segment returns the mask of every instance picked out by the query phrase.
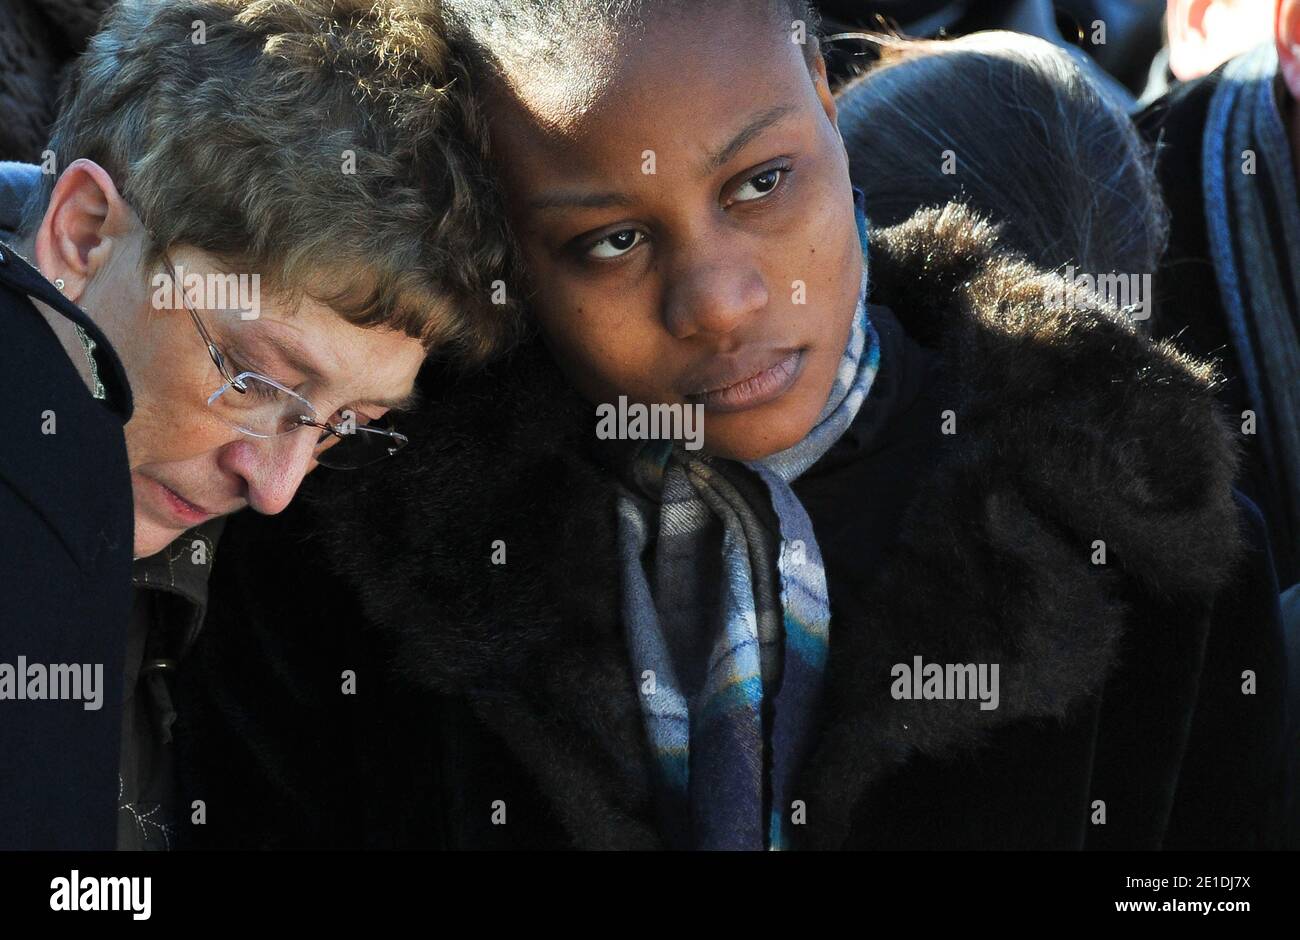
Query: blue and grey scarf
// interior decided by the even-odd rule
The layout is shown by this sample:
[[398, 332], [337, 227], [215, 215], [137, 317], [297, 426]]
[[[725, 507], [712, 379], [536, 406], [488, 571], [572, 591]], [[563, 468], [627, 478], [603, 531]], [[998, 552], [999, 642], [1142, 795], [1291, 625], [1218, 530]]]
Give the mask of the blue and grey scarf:
[[870, 390], [880, 362], [880, 340], [867, 312], [867, 230], [860, 191], [854, 197], [864, 260], [859, 299], [849, 340], [825, 408], [808, 436], [788, 450], [745, 464], [701, 456], [669, 441], [652, 441], [637, 451], [619, 502], [619, 539], [623, 570], [623, 615], [633, 666], [639, 678], [644, 722], [655, 755], [660, 815], [668, 843], [675, 848], [726, 849], [782, 849], [789, 845], [793, 775], [800, 765], [818, 707], [828, 650], [830, 610], [825, 571], [809, 517], [790, 484], [816, 462], [849, 427]]
[[[1211, 101], [1203, 141], [1203, 189], [1209, 242], [1226, 317], [1252, 407], [1256, 410], [1260, 444], [1282, 516], [1268, 520], [1281, 531], [1274, 533], [1300, 557], [1300, 201], [1287, 131], [1277, 98], [1278, 57], [1272, 42], [1228, 63]], [[1255, 156], [1254, 172], [1245, 172], [1249, 153]]]

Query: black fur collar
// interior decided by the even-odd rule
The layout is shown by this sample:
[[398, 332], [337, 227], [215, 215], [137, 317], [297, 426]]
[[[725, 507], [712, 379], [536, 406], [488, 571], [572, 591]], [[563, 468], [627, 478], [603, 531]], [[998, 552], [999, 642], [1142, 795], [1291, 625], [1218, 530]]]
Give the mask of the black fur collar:
[[[938, 755], [974, 746], [993, 728], [1020, 719], [1061, 717], [1100, 688], [1113, 664], [1126, 610], [1146, 597], [1194, 615], [1205, 611], [1241, 549], [1230, 488], [1237, 457], [1230, 433], [1215, 408], [1211, 368], [1142, 337], [1125, 318], [1101, 309], [1071, 309], [1046, 301], [1047, 276], [998, 250], [995, 231], [955, 204], [872, 234], [873, 301], [890, 306], [913, 338], [939, 347], [953, 386], [958, 435], [910, 508], [890, 561], [852, 606], [863, 613], [833, 622], [828, 682], [828, 720], [797, 791], [808, 807], [802, 845], [834, 848], [844, 837], [856, 797], [912, 753]], [[543, 350], [534, 346], [489, 374], [450, 384], [428, 376], [437, 405], [416, 430], [410, 454], [356, 487], [326, 492], [333, 505], [357, 500], [361, 513], [338, 512], [333, 553], [355, 583], [374, 625], [399, 639], [404, 678], [440, 692], [465, 695], [539, 780], [577, 847], [657, 847], [649, 789], [649, 755], [619, 619], [613, 483], [592, 450], [593, 411], [567, 390]], [[889, 695], [891, 665], [920, 655], [928, 663], [1000, 663], [1001, 701], [997, 710], [982, 711], [969, 702], [895, 701]], [[392, 526], [373, 527], [375, 500], [389, 504]], [[1105, 541], [1107, 565], [1092, 564], [1095, 540]], [[495, 541], [505, 544], [506, 565], [491, 564]]]

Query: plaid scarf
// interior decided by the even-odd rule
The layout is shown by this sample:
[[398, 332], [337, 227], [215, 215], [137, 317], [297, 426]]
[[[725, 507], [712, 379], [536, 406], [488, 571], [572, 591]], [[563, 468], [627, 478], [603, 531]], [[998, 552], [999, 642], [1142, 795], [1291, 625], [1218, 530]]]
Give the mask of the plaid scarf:
[[[1256, 412], [1265, 465], [1278, 499], [1280, 517], [1268, 519], [1282, 541], [1300, 556], [1300, 205], [1287, 131], [1279, 109], [1275, 85], [1279, 67], [1275, 45], [1271, 42], [1229, 62], [1211, 100], [1203, 144], [1203, 186], [1210, 248], [1232, 342], [1240, 363], [1251, 406]], [[1256, 154], [1256, 173], [1243, 173], [1243, 151]]]
[[867, 312], [867, 232], [860, 191], [853, 196], [864, 260], [859, 299], [848, 343], [826, 405], [809, 435], [788, 450], [745, 464], [702, 456], [669, 441], [652, 441], [635, 452], [619, 502], [619, 541], [623, 570], [622, 610], [632, 663], [639, 679], [644, 723], [655, 757], [655, 789], [664, 836], [671, 847], [709, 849], [782, 849], [788, 846], [791, 815], [789, 787], [801, 762], [819, 704], [828, 649], [830, 609], [825, 573], [810, 519], [789, 484], [814, 464], [849, 427], [868, 394], [879, 366], [880, 340]]

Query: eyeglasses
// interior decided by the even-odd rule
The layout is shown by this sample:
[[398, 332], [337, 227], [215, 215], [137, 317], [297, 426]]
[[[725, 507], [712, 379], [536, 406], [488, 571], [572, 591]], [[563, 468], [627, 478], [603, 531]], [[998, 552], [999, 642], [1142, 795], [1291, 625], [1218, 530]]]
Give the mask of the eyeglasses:
[[[355, 414], [344, 410], [338, 422], [320, 421], [317, 409], [304, 397], [282, 383], [253, 371], [241, 371], [233, 375], [226, 359], [178, 284], [181, 298], [207, 348], [209, 355], [225, 383], [207, 398], [207, 405], [222, 421], [241, 433], [259, 439], [273, 438], [309, 427], [321, 430], [313, 459], [321, 465], [333, 469], [358, 469], [395, 454], [410, 442], [407, 437], [389, 428], [357, 424]], [[162, 258], [174, 285], [177, 276], [169, 258], [163, 251]]]

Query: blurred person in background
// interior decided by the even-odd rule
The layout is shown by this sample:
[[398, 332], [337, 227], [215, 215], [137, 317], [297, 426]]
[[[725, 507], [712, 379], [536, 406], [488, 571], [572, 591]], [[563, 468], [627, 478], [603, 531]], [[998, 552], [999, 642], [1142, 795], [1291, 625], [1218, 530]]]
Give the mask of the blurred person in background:
[[[1067, 52], [1114, 102], [1129, 108], [1146, 81], [1146, 65], [1161, 45], [1162, 0], [1024, 0], [824, 0], [819, 6], [826, 20], [826, 35], [859, 29], [895, 31], [912, 38], [954, 37], [987, 30], [1012, 31], [1044, 39]], [[853, 64], [840, 49], [828, 49], [828, 67], [834, 77], [851, 74]]]
[[1204, 77], [1179, 86], [1139, 115], [1140, 130], [1158, 147], [1158, 173], [1171, 215], [1170, 244], [1156, 279], [1160, 313], [1154, 324], [1156, 335], [1175, 337], [1195, 354], [1220, 359], [1226, 380], [1220, 395], [1239, 430], [1246, 457], [1242, 486], [1263, 511], [1269, 524], [1280, 582], [1284, 590], [1300, 580], [1300, 269], [1300, 131], [1297, 127], [1296, 101], [1300, 94], [1300, 0], [1273, 0], [1270, 40], [1222, 65]]
[[[881, 35], [867, 41], [879, 50], [869, 70], [840, 88], [837, 102], [853, 180], [863, 190], [870, 220], [883, 227], [906, 220], [918, 206], [961, 200], [1001, 226], [1000, 240], [1045, 269], [1061, 271], [1068, 265], [1093, 274], [1117, 272], [1153, 274], [1165, 245], [1168, 217], [1157, 185], [1150, 148], [1137, 134], [1123, 107], [1101, 92], [1073, 55], [1053, 43], [1014, 32], [988, 31], [944, 41], [896, 39]], [[999, 118], [999, 134], [988, 133], [988, 112], [966, 106], [968, 96], [984, 101]], [[958, 85], [975, 87], [954, 99], [949, 90]], [[1136, 310], [1139, 328], [1149, 325]]]
[[[1171, 242], [1156, 279], [1158, 311], [1154, 335], [1173, 337], [1196, 355], [1217, 358], [1225, 378], [1219, 396], [1236, 427], [1245, 458], [1239, 484], [1261, 508], [1268, 524], [1280, 585], [1289, 664], [1291, 711], [1288, 752], [1292, 757], [1292, 793], [1300, 786], [1300, 588], [1300, 350], [1300, 56], [1300, 0], [1170, 3], [1171, 65], [1190, 76], [1209, 67], [1212, 72], [1174, 88], [1138, 116], [1140, 130], [1158, 146], [1158, 173], [1171, 214]], [[1214, 61], [1259, 33], [1267, 25], [1264, 41], [1215, 68]], [[1293, 845], [1300, 839], [1300, 825], [1292, 812], [1289, 837]]]

